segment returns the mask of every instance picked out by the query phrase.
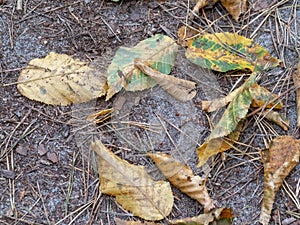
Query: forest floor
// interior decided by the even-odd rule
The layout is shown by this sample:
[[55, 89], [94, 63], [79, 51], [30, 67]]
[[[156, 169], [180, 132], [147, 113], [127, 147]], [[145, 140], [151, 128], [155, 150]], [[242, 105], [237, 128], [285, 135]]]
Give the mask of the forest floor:
[[[193, 6], [192, 1], [170, 0], [142, 0], [136, 1], [126, 0], [115, 3], [110, 1], [96, 0], [61, 1], [35, 0], [23, 1], [21, 8], [17, 9], [17, 1], [3, 0], [0, 6], [0, 74], [1, 78], [0, 95], [0, 224], [114, 224], [114, 218], [133, 220], [138, 219], [118, 205], [113, 197], [102, 194], [99, 190], [99, 180], [96, 172], [93, 153], [89, 149], [90, 141], [99, 138], [120, 157], [135, 164], [144, 165], [150, 172], [155, 170], [152, 162], [144, 156], [146, 151], [157, 151], [170, 152], [178, 146], [193, 146], [185, 151], [186, 159], [196, 174], [208, 176], [207, 185], [211, 197], [218, 207], [231, 207], [235, 216], [234, 225], [258, 224], [263, 194], [263, 168], [259, 150], [266, 148], [271, 139], [279, 135], [290, 135], [299, 140], [299, 129], [296, 125], [296, 104], [294, 91], [285, 92], [293, 86], [292, 76], [297, 65], [300, 51], [300, 4], [298, 0], [264, 1], [249, 0], [246, 12], [241, 15], [239, 22], [234, 21], [221, 4], [217, 3], [211, 8], [205, 8], [191, 21], [187, 15]], [[88, 103], [65, 107], [48, 105], [30, 100], [20, 94], [15, 84], [21, 71], [33, 58], [44, 57], [50, 52], [64, 53], [83, 60], [98, 63], [99, 69], [105, 70], [119, 46], [133, 46], [143, 40], [156, 34], [165, 34], [177, 40], [177, 28], [187, 23], [194, 27], [200, 27], [210, 32], [237, 32], [241, 35], [251, 38], [264, 47], [274, 56], [282, 60], [282, 66], [262, 74], [260, 84], [280, 96], [284, 106], [281, 112], [290, 120], [289, 131], [284, 131], [276, 125], [261, 118], [249, 117], [245, 120], [247, 125], [235, 149], [213, 157], [203, 168], [197, 168], [197, 156], [193, 150], [204, 141], [211, 131], [206, 115], [201, 109], [201, 100], [215, 98], [229, 93], [233, 87], [239, 86], [244, 78], [238, 75], [230, 76], [201, 69], [188, 63], [181, 55], [175, 65], [173, 75], [195, 81], [198, 85], [197, 94], [193, 101], [184, 104], [176, 101], [161, 90], [153, 90], [131, 93], [121, 93], [106, 103], [102, 98]], [[273, 208], [270, 224], [295, 225], [300, 223], [300, 163], [288, 176], [282, 188], [278, 191]], [[153, 115], [159, 115], [176, 126], [182, 122], [180, 116], [188, 112], [191, 120], [182, 129], [194, 139], [192, 143], [181, 137], [181, 133], [168, 123], [163, 135], [150, 134], [146, 143], [143, 129], [122, 127], [121, 117], [130, 113], [132, 120], [148, 123], [157, 123]], [[202, 206], [173, 187], [176, 202], [168, 219], [175, 219], [198, 215], [203, 212]], [[85, 122], [86, 116], [103, 108], [118, 107], [121, 113], [107, 124], [97, 127]], [[120, 107], [119, 102], [125, 97], [127, 103]], [[170, 141], [169, 135], [174, 138], [175, 142]], [[160, 224], [168, 224], [164, 219]]]

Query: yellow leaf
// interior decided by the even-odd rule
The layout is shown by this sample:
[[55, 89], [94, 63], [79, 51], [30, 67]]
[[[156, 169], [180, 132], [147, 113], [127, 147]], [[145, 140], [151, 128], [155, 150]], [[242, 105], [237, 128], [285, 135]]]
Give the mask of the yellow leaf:
[[218, 208], [220, 209], [216, 209], [209, 213], [203, 214], [201, 214], [195, 217], [186, 218], [177, 220], [171, 220], [170, 222], [171, 224], [186, 225], [214, 225], [212, 224], [221, 225], [228, 225], [232, 224], [233, 215], [231, 209], [223, 208]]
[[296, 89], [296, 95], [297, 111], [297, 126], [300, 126], [300, 57], [299, 55], [299, 59], [297, 71], [293, 74], [293, 77], [294, 85]]
[[104, 146], [100, 140], [92, 143], [90, 148], [97, 153], [98, 168], [100, 180], [100, 189], [105, 194], [116, 196], [116, 201], [125, 209], [130, 211], [135, 215], [147, 220], [160, 220], [166, 217], [171, 212], [174, 199], [171, 188], [169, 183], [164, 181], [155, 181], [148, 175], [143, 166], [139, 166], [133, 165], [124, 160], [123, 160], [116, 156]]
[[96, 69], [88, 66], [86, 62], [82, 62], [65, 54], [59, 54], [51, 52], [46, 57], [41, 59], [37, 58], [31, 60], [29, 64], [20, 74], [17, 87], [21, 94], [29, 98], [30, 99], [53, 105], [68, 105], [74, 103], [80, 103], [88, 101], [104, 95], [106, 94], [106, 76], [104, 76]]
[[164, 175], [173, 185], [192, 198], [196, 200], [204, 206], [204, 212], [208, 212], [215, 208], [214, 204], [212, 200], [209, 196], [208, 192], [206, 188], [206, 179], [194, 175], [193, 172], [189, 166], [185, 165], [179, 161], [167, 154], [161, 153], [157, 153], [155, 154], [148, 154], [152, 159], [160, 170]]
[[118, 218], [116, 218], [114, 219], [117, 225], [158, 225], [158, 223], [150, 222], [144, 221], [146, 222], [136, 221], [130, 221], [122, 220]]
[[240, 14], [246, 11], [246, 0], [220, 0], [222, 5], [223, 5], [232, 17], [237, 21], [238, 21]]
[[183, 101], [183, 102], [188, 101], [195, 97], [196, 93], [196, 83], [186, 80], [167, 75], [164, 74], [158, 71], [153, 69], [145, 64], [142, 59], [136, 58], [134, 62], [135, 66], [139, 69], [144, 73], [154, 79], [156, 82], [158, 84], [167, 92], [172, 95], [172, 96], [178, 100]]
[[242, 128], [244, 122], [240, 122], [237, 127], [235, 131], [229, 134], [227, 138], [220, 137], [220, 138], [209, 139], [196, 149], [196, 153], [197, 153], [199, 159], [198, 162], [198, 167], [200, 167], [205, 164], [210, 157], [218, 153], [220, 153], [228, 150], [232, 148], [234, 141], [237, 141], [239, 138], [240, 132]]
[[298, 165], [300, 152], [299, 147], [299, 141], [295, 140], [290, 136], [279, 136], [271, 141], [269, 149], [261, 152], [262, 159], [264, 166], [264, 196], [262, 204], [262, 208], [259, 221], [264, 225], [269, 224], [270, 217], [276, 193], [282, 184], [285, 178], [296, 165]]

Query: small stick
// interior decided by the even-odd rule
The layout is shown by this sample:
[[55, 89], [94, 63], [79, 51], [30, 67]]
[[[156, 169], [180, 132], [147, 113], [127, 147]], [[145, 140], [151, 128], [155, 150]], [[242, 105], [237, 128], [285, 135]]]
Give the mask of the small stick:
[[23, 10], [22, 9], [22, 7], [23, 3], [22, 0], [17, 0], [17, 5], [16, 9], [19, 11]]
[[296, 72], [293, 75], [294, 86], [296, 89], [296, 96], [297, 112], [297, 125], [299, 128], [300, 124], [300, 88], [299, 90], [300, 84], [300, 56], [299, 58], [298, 67]]

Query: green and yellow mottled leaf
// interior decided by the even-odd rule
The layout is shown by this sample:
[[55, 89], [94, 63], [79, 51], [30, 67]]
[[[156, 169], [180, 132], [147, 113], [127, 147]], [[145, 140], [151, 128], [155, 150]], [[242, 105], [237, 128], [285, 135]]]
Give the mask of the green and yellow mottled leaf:
[[[191, 38], [184, 44], [188, 46], [186, 53], [186, 57], [191, 61], [199, 66], [217, 71], [223, 72], [237, 70], [249, 70], [252, 72], [256, 72], [275, 67], [279, 65], [280, 60], [272, 57], [265, 48], [258, 45], [252, 40], [237, 34], [225, 32], [225, 33], [206, 34], [195, 36], [195, 38], [185, 37], [179, 36], [179, 39], [184, 40], [182, 39]], [[183, 32], [179, 29], [179, 35], [185, 34], [190, 32]]]
[[111, 195], [116, 197], [116, 201], [125, 209], [130, 211], [135, 215], [147, 220], [160, 220], [166, 217], [171, 212], [173, 205], [174, 197], [169, 183], [164, 181], [154, 181], [147, 173], [143, 166], [132, 165], [126, 161], [119, 158], [104, 146], [100, 140], [91, 143], [91, 148], [97, 155], [99, 178], [100, 176], [100, 190], [105, 194]]
[[120, 47], [116, 53], [108, 69], [108, 79], [107, 77], [108, 87], [107, 100], [117, 93], [123, 88], [128, 91], [132, 91], [143, 90], [154, 86], [156, 83], [152, 78], [146, 75], [134, 66], [134, 58], [140, 58], [149, 62], [151, 68], [155, 69], [159, 71], [164, 74], [168, 74], [170, 73], [175, 60], [178, 47], [176, 43], [172, 39], [164, 35], [158, 34], [142, 41], [132, 48]]
[[22, 94], [30, 99], [53, 105], [68, 105], [74, 103], [80, 103], [88, 101], [104, 95], [106, 94], [106, 75], [101, 74], [101, 72], [86, 63], [73, 58], [65, 54], [59, 54], [51, 52], [44, 58], [36, 58], [30, 61], [28, 66], [22, 71], [18, 79], [18, 83], [17, 87], [21, 94]]

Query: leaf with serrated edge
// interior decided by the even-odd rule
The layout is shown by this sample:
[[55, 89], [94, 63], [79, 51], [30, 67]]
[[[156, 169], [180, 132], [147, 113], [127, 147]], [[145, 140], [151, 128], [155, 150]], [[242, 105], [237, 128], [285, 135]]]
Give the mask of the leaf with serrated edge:
[[130, 48], [124, 47], [120, 47], [116, 53], [109, 67], [107, 72], [108, 76], [107, 80], [108, 84], [108, 92], [106, 98], [106, 100], [110, 99], [113, 95], [117, 93], [123, 88], [128, 91], [134, 91], [143, 90], [154, 86], [156, 83], [151, 77], [147, 76], [134, 66], [134, 58], [140, 58], [144, 60], [148, 60], [152, 62], [150, 66], [151, 68], [156, 69], [162, 73], [169, 74], [175, 61], [176, 55], [178, 48], [177, 44], [172, 39], [167, 36], [160, 34], [158, 34], [150, 38], [144, 40], [139, 43], [134, 47]]
[[273, 205], [276, 193], [282, 184], [285, 178], [291, 171], [299, 162], [299, 157], [300, 153], [299, 146], [299, 141], [295, 140], [290, 136], [279, 136], [272, 140], [270, 144], [269, 149], [261, 151], [262, 160], [264, 165], [264, 196], [262, 204], [262, 208], [259, 221], [264, 225], [268, 225], [269, 223], [271, 212]]
[[240, 122], [237, 127], [233, 132], [228, 135], [228, 138], [219, 137], [221, 138], [210, 139], [205, 142], [199, 147], [195, 150], [198, 156], [198, 165], [196, 166], [200, 167], [205, 164], [210, 157], [218, 153], [220, 153], [228, 150], [232, 148], [234, 143], [234, 141], [238, 141], [242, 127], [243, 127], [243, 122]]
[[201, 214], [197, 216], [175, 220], [171, 220], [169, 224], [188, 225], [208, 225], [212, 224], [219, 225], [230, 225], [232, 224], [233, 216], [232, 211], [231, 209], [223, 208], [218, 208], [220, 209], [216, 209], [211, 212], [205, 214]]
[[18, 83], [17, 87], [21, 94], [31, 99], [48, 104], [65, 106], [74, 103], [80, 103], [88, 101], [104, 95], [106, 94], [106, 75], [101, 74], [99, 71], [86, 63], [73, 58], [65, 54], [59, 54], [51, 52], [44, 58], [36, 58], [30, 61], [28, 66], [22, 70], [18, 79]]
[[186, 194], [197, 201], [204, 206], [204, 212], [208, 212], [215, 208], [214, 204], [208, 193], [206, 186], [206, 179], [194, 175], [193, 172], [189, 166], [185, 165], [179, 161], [167, 154], [161, 153], [149, 154], [148, 154], [155, 163], [160, 170], [164, 175], [173, 185]]
[[136, 64], [134, 65], [144, 73], [154, 79], [159, 86], [171, 95], [177, 100], [185, 102], [190, 100], [195, 97], [196, 93], [196, 83], [186, 80], [171, 76], [166, 75], [158, 71], [153, 69], [147, 65], [144, 61], [138, 58], [136, 58], [134, 63]]
[[[272, 57], [271, 56], [266, 49], [256, 44], [252, 40], [237, 34], [225, 32], [226, 33], [220, 33], [197, 35], [193, 38], [187, 40], [182, 43], [188, 47], [186, 51], [186, 57], [192, 62], [202, 67], [222, 72], [237, 70], [249, 70], [252, 72], [258, 72], [267, 69], [273, 68], [279, 65], [280, 60]], [[188, 32], [189, 28], [186, 28], [187, 32], [182, 32], [183, 28], [180, 28], [178, 32], [182, 35], [193, 32]], [[185, 39], [185, 37], [179, 37], [180, 40]]]
[[254, 84], [256, 76], [255, 74], [252, 74], [245, 82], [244, 86], [243, 84], [243, 89], [237, 94], [230, 104], [229, 104], [222, 117], [213, 130], [208, 139], [209, 140], [226, 136], [232, 132], [233, 132], [236, 127], [241, 120], [246, 116], [250, 106], [251, 102], [251, 96], [249, 91], [249, 87]]
[[100, 140], [91, 143], [91, 149], [96, 152], [97, 156], [99, 176], [100, 178], [100, 189], [102, 193], [115, 196], [118, 203], [125, 209], [130, 211], [135, 215], [147, 220], [160, 220], [166, 217], [171, 212], [174, 199], [171, 188], [169, 183], [164, 181], [155, 181], [148, 175], [143, 166], [139, 166], [133, 165], [124, 160], [123, 160], [116, 156], [102, 144]]

